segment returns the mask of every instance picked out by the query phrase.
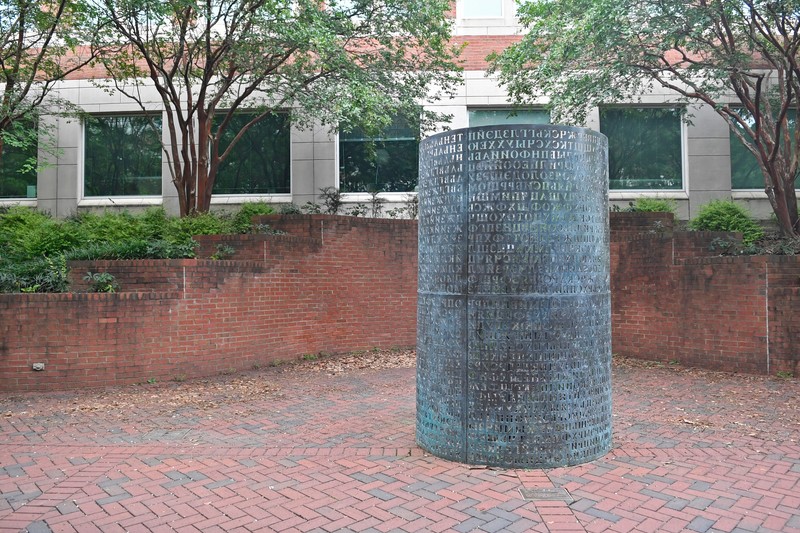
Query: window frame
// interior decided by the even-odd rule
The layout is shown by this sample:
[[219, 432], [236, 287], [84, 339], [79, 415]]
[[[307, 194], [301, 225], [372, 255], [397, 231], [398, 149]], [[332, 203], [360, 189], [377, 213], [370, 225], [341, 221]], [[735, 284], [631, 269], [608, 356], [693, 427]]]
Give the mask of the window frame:
[[[289, 117], [288, 132], [289, 140], [288, 144], [289, 192], [285, 193], [257, 193], [253, 194], [245, 193], [212, 193], [211, 204], [216, 205], [240, 204], [244, 201], [262, 201], [272, 203], [289, 203], [292, 201], [294, 172], [293, 169], [293, 156], [294, 152], [293, 139], [293, 126], [291, 120], [291, 109], [273, 111], [276, 113], [285, 114]], [[236, 110], [235, 114], [254, 114], [256, 111], [246, 109]], [[227, 111], [221, 111], [218, 113], [224, 113]]]
[[[410, 195], [416, 195], [417, 193], [419, 174], [419, 169], [417, 169], [417, 187], [410, 191], [381, 191], [376, 196], [388, 202], [402, 202], [407, 200]], [[341, 191], [341, 132], [337, 132], [335, 136], [334, 151], [335, 155], [334, 159], [335, 169], [335, 187]], [[365, 191], [359, 191], [357, 192], [340, 192], [344, 201], [349, 202], [369, 202], [372, 198], [372, 194]], [[421, 135], [416, 136], [417, 146], [417, 150], [419, 150], [419, 144], [422, 140]]]
[[160, 131], [161, 139], [160, 157], [161, 183], [161, 193], [152, 195], [121, 195], [87, 196], [85, 192], [87, 135], [86, 120], [80, 120], [80, 137], [77, 153], [78, 188], [77, 193], [77, 203], [78, 207], [107, 206], [143, 206], [162, 205], [164, 201], [164, 173], [165, 155], [163, 149], [164, 122], [163, 110], [142, 110], [137, 108], [136, 110], [127, 110], [89, 113], [90, 117], [151, 116], [160, 117], [162, 126]]
[[[512, 106], [495, 106], [467, 106], [467, 122], [469, 127], [481, 127], [479, 126], [473, 126], [471, 119], [472, 112], [488, 111], [489, 112], [500, 112], [504, 111], [511, 112], [515, 111], [526, 112], [526, 111], [533, 112], [547, 113], [548, 121], [546, 124], [552, 124], [549, 111], [543, 106], [528, 106], [516, 109]], [[510, 122], [502, 124], [504, 125], [523, 124], [521, 123]], [[546, 123], [536, 123], [539, 124], [544, 124]]]
[[[26, 127], [35, 130], [36, 134], [36, 145], [35, 150], [36, 164], [32, 177], [34, 181], [35, 192], [35, 196], [27, 196], [27, 189], [25, 196], [12, 197], [8, 196], [0, 196], [0, 206], [9, 205], [21, 205], [34, 206], [38, 203], [39, 187], [38, 179], [39, 175], [39, 162], [42, 157], [42, 151], [39, 145], [39, 119], [32, 119]], [[3, 156], [5, 157], [9, 148], [13, 150], [16, 148], [5, 142]], [[22, 154], [26, 159], [34, 155]], [[27, 183], [26, 187], [32, 186]]]
[[[688, 127], [686, 121], [682, 117], [679, 121], [680, 129], [681, 169], [681, 187], [672, 189], [612, 189], [609, 175], [609, 200], [626, 200], [644, 197], [650, 198], [689, 199], [690, 181], [688, 158]], [[648, 104], [632, 103], [630, 104], [616, 104], [602, 105], [597, 108], [598, 115], [597, 131], [601, 133], [602, 121], [601, 117], [603, 109], [672, 109], [685, 110], [686, 106], [682, 104]]]
[[[763, 181], [764, 178], [753, 154], [749, 152], [739, 139], [735, 136], [729, 124], [728, 127], [728, 142], [729, 150], [728, 159], [730, 166], [730, 187], [733, 198], [750, 199], [764, 199], [768, 198]], [[750, 157], [754, 159], [752, 163], [756, 165], [758, 176], [761, 181], [761, 186], [752, 188], [735, 188], [733, 183], [734, 177], [733, 152], [731, 149], [734, 144], [741, 150]], [[795, 116], [795, 129], [799, 127], [800, 117]], [[796, 187], [800, 188], [800, 172], [795, 181]], [[738, 107], [740, 113], [743, 109], [742, 107]]]
[[467, 16], [465, 5], [468, 0], [458, 0], [456, 7], [456, 10], [458, 15], [457, 19], [464, 21], [487, 21], [504, 20], [507, 14], [506, 5], [506, 0], [498, 0], [500, 9], [500, 14], [496, 16]]

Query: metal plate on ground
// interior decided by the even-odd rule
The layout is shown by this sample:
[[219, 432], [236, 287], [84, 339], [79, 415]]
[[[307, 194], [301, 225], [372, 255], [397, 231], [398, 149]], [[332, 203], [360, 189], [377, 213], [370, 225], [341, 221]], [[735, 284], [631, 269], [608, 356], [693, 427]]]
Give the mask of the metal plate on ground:
[[523, 498], [527, 501], [563, 501], [567, 503], [572, 503], [574, 500], [566, 489], [562, 488], [520, 488], [519, 490]]

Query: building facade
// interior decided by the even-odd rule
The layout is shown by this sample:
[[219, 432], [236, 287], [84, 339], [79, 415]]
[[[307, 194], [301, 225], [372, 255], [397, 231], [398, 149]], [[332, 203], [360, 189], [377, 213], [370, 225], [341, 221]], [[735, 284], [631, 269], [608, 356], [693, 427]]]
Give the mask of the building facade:
[[[40, 169], [21, 174], [16, 166], [25, 157], [8, 148], [0, 174], [0, 205], [20, 204], [33, 206], [58, 216], [68, 216], [84, 209], [124, 208], [133, 210], [159, 204], [171, 213], [178, 213], [177, 195], [156, 132], [161, 128], [163, 110], [154, 94], [147, 114], [135, 103], [100, 80], [77, 79], [61, 82], [57, 94], [80, 107], [86, 114], [83, 118], [45, 117], [40, 125], [56, 137], [58, 149], [52, 155], [39, 150]], [[771, 210], [763, 189], [763, 180], [753, 159], [730, 134], [727, 124], [708, 106], [690, 106], [691, 124], [682, 120], [676, 98], [666, 90], [655, 88], [630, 105], [602, 107], [591, 111], [586, 126], [603, 132], [610, 138], [610, 201], [623, 207], [640, 197], [675, 199], [679, 218], [689, 218], [710, 200], [732, 198], [744, 202], [758, 218], [768, 218]], [[263, 200], [276, 205], [319, 202], [320, 188], [334, 187], [341, 191], [347, 207], [368, 203], [376, 191], [386, 203], [384, 212], [404, 204], [416, 193], [418, 132], [399, 118], [377, 138], [369, 138], [359, 130], [338, 134], [322, 127], [301, 130], [290, 125], [286, 114], [277, 114], [251, 130], [219, 173], [211, 208], [239, 205], [247, 201]], [[453, 116], [449, 123], [439, 125], [438, 131], [496, 123], [546, 123], [550, 119], [543, 105], [514, 111], [504, 89], [486, 73], [486, 55], [515, 41], [521, 30], [516, 19], [514, 0], [456, 0], [454, 8], [454, 34], [457, 41], [465, 43], [463, 82], [457, 95], [448, 101], [426, 102], [426, 107]]]

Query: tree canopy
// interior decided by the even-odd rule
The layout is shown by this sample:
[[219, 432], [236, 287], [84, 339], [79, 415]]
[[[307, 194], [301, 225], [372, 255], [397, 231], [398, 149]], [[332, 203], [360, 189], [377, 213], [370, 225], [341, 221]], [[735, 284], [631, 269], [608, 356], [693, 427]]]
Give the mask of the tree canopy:
[[[333, 127], [356, 125], [374, 130], [391, 123], [393, 116], [400, 113], [424, 124], [436, 118], [420, 111], [419, 104], [436, 90], [450, 92], [457, 80], [450, 38], [447, 0], [200, 0], [99, 0], [100, 6], [118, 45], [104, 56], [104, 63], [117, 88], [146, 109], [152, 105], [142, 91], [143, 84], [153, 86], [164, 108], [165, 146], [172, 179], [178, 191], [181, 214], [207, 211], [218, 170], [249, 130], [277, 112], [289, 110], [293, 125], [323, 124]], [[248, 120], [241, 120], [241, 112], [246, 110]]]
[[80, 0], [0, 0], [0, 102], [0, 158], [7, 144], [28, 152], [33, 149], [32, 160], [20, 165], [24, 168], [36, 167], [36, 149], [39, 136], [36, 125], [39, 114], [62, 112], [65, 103], [57, 98], [48, 98], [56, 83], [89, 63], [96, 52], [89, 28], [96, 30], [97, 20], [93, 19], [90, 4]]
[[526, 102], [546, 97], [554, 120], [571, 123], [583, 123], [588, 109], [597, 105], [635, 101], [636, 96], [647, 93], [653, 84], [670, 89], [680, 101], [709, 104], [728, 124], [733, 133], [756, 159], [764, 177], [764, 188], [784, 234], [800, 237], [795, 180], [799, 174], [800, 132], [793, 126], [800, 106], [800, 2], [793, 0], [696, 0], [531, 0], [521, 3], [517, 13], [528, 32], [520, 42], [493, 57], [493, 67], [515, 101]]

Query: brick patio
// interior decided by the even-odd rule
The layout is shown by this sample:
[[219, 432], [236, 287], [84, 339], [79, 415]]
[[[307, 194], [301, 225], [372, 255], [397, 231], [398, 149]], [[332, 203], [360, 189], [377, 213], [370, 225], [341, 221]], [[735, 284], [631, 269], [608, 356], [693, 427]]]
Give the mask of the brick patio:
[[490, 469], [456, 464], [429, 456], [414, 445], [414, 368], [319, 370], [312, 362], [266, 369], [200, 381], [161, 383], [95, 391], [0, 396], [0, 532], [160, 532], [275, 531], [279, 532], [552, 531], [683, 531], [710, 532], [800, 531], [800, 384], [795, 380], [733, 375], [620, 362], [614, 364], [614, 448], [606, 457], [585, 465], [540, 471]]

